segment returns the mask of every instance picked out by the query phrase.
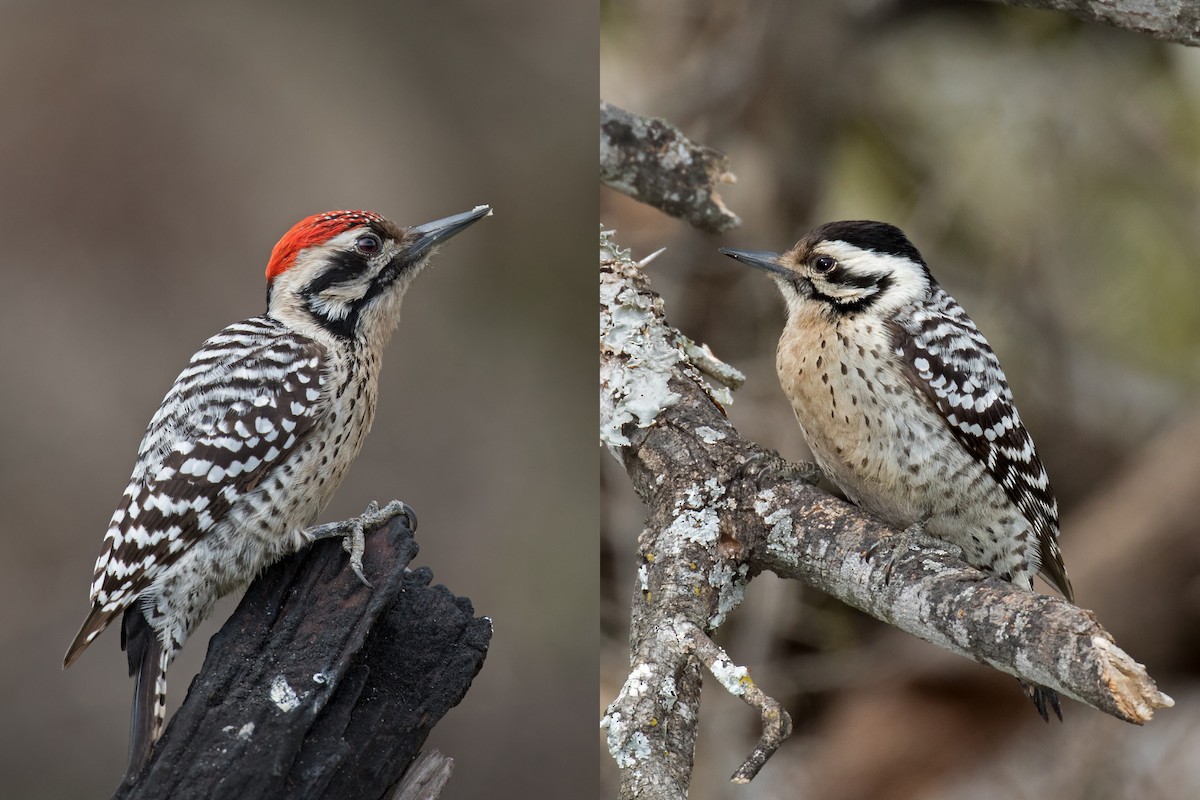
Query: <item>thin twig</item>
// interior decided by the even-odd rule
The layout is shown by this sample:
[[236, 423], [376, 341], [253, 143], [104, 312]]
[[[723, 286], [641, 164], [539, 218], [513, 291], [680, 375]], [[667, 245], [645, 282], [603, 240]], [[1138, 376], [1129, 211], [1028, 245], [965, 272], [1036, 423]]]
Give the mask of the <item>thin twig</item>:
[[751, 678], [748, 669], [734, 664], [725, 652], [703, 631], [693, 626], [688, 633], [688, 637], [696, 654], [726, 691], [735, 696], [759, 712], [762, 724], [762, 731], [755, 748], [742, 765], [736, 770], [731, 779], [733, 783], [744, 784], [753, 779], [765, 763], [792, 732], [792, 724], [790, 716], [778, 701], [766, 695]]

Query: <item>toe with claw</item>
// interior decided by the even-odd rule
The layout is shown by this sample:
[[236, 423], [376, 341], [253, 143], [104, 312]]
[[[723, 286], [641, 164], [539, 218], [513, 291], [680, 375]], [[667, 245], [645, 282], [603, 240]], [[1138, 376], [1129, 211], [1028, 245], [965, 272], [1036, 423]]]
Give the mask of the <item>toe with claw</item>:
[[738, 468], [735, 475], [735, 480], [757, 480], [761, 478], [772, 478], [784, 481], [794, 481], [799, 480], [813, 485], [820, 480], [822, 473], [818, 465], [811, 462], [793, 462], [789, 461], [773, 450], [763, 450], [755, 453], [745, 460]]
[[[860, 556], [864, 561], [869, 562], [873, 560], [879, 547], [886, 541], [890, 539], [894, 534], [888, 532], [882, 534], [875, 542], [860, 552]], [[921, 535], [924, 531], [924, 520], [914, 523], [904, 530], [903, 535]], [[884, 568], [884, 584], [889, 586], [896, 557], [894, 553]]]
[[370, 588], [374, 588], [363, 572], [363, 557], [365, 550], [365, 523], [364, 516], [350, 522], [350, 529], [343, 538], [343, 547], [350, 555], [349, 561], [351, 569], [364, 585]]
[[382, 526], [398, 516], [403, 516], [408, 528], [415, 532], [417, 525], [417, 520], [415, 512], [408, 504], [398, 500], [393, 500], [381, 509], [376, 501], [371, 501], [361, 517], [364, 527], [371, 528]]

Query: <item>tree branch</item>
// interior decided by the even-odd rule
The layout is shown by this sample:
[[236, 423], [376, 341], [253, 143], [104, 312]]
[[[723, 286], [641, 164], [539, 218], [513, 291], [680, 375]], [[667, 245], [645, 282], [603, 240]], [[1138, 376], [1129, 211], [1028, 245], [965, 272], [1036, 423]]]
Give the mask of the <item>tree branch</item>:
[[204, 665], [136, 783], [121, 785], [115, 798], [379, 798], [400, 780], [436, 722], [462, 699], [485, 658], [491, 634], [490, 620], [475, 618], [469, 600], [453, 596], [444, 586], [431, 586], [431, 571], [406, 568], [418, 549], [412, 533], [399, 516], [367, 536], [363, 567], [374, 588], [364, 586], [351, 570], [340, 541], [325, 540], [268, 568], [251, 586], [232, 617], [212, 639]]
[[704, 230], [719, 233], [740, 225], [740, 220], [723, 205], [717, 192], [718, 184], [735, 182], [735, 178], [728, 170], [728, 157], [716, 150], [692, 143], [677, 128], [662, 120], [645, 118], [600, 101], [600, 151], [601, 181], [612, 188], [675, 217], [683, 219]]
[[1194, 3], [1175, 0], [989, 0], [1003, 4], [1065, 13], [1086, 21], [1103, 23], [1120, 29], [1149, 35], [1161, 40], [1193, 46], [1200, 45], [1200, 8]]
[[[1127, 721], [1140, 724], [1174, 701], [1157, 690], [1144, 668], [1119, 649], [1090, 613], [1058, 599], [1026, 592], [966, 565], [955, 548], [930, 537], [896, 533], [853, 507], [804, 482], [765, 471], [750, 478], [746, 461], [778, 458], [741, 438], [722, 411], [728, 392], [712, 393], [689, 358], [680, 334], [665, 323], [662, 304], [639, 265], [601, 233], [601, 438], [625, 469], [648, 509], [648, 524], [639, 541], [641, 590], [633, 603], [630, 677], [605, 717], [609, 747], [622, 772], [622, 797], [678, 797], [686, 793], [694, 743], [700, 683], [694, 657], [727, 664], [696, 637], [715, 629], [740, 602], [748, 581], [763, 570], [802, 580], [859, 609], [937, 645], [1067, 695]], [[787, 732], [783, 720], [775, 732], [768, 731], [735, 780], [749, 779]]]

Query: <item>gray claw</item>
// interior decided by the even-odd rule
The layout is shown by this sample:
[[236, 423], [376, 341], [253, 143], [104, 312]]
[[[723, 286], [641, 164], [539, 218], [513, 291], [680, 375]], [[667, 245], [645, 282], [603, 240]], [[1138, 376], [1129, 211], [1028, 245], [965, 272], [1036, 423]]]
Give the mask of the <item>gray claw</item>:
[[365, 550], [365, 544], [364, 525], [360, 519], [345, 536], [343, 540], [343, 547], [350, 555], [349, 561], [352, 570], [364, 585], [370, 588], [374, 588], [365, 575], [363, 569], [363, 557]]
[[403, 516], [410, 530], [415, 531], [417, 524], [416, 512], [407, 504], [398, 500], [393, 500], [381, 509], [374, 500], [370, 503], [362, 518], [367, 527], [377, 527], [387, 523], [397, 516]]

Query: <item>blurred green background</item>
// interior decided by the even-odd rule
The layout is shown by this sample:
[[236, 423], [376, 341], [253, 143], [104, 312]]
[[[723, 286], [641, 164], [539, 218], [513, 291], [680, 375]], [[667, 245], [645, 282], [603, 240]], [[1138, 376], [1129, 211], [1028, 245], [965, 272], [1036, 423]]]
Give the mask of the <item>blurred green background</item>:
[[[757, 717], [718, 688], [706, 684], [692, 798], [1179, 798], [1200, 796], [1200, 635], [1200, 257], [1200, 52], [1059, 15], [970, 2], [607, 0], [601, 4], [601, 97], [633, 112], [669, 119], [694, 140], [727, 152], [738, 180], [720, 194], [745, 225], [720, 237], [702, 233], [607, 190], [601, 192], [601, 220], [637, 258], [667, 247], [648, 269], [673, 324], [749, 376], [729, 412], [740, 432], [797, 460], [809, 455], [774, 374], [774, 352], [785, 313], [774, 283], [716, 253], [721, 246], [782, 251], [817, 224], [836, 219], [878, 218], [901, 226], [921, 250], [939, 282], [960, 301], [996, 348], [1060, 499], [1063, 553], [1079, 598], [1178, 703], [1141, 730], [1069, 701], [1064, 724], [1044, 725], [1012, 679], [890, 629], [797, 584], [762, 575], [718, 635], [735, 662], [750, 667], [758, 685], [790, 708], [797, 731], [748, 788], [726, 782], [757, 738]], [[643, 510], [621, 469], [605, 451], [602, 461], [602, 609], [601, 708], [614, 698], [628, 670], [627, 629]], [[603, 753], [604, 785], [612, 792], [616, 769]]]
[[[593, 277], [579, 267], [594, 254], [597, 38], [595, 6], [521, 0], [503, 5], [466, 0], [450, 3], [8, 3], [0, 12], [0, 255], [6, 312], [0, 316], [0, 442], [0, 647], [0, 794], [6, 798], [107, 797], [123, 772], [132, 684], [113, 627], [65, 674], [61, 656], [86, 613], [92, 566], [147, 422], [187, 359], [207, 336], [264, 308], [264, 266], [277, 238], [303, 215], [338, 208], [366, 208], [412, 225], [491, 203], [496, 213], [450, 243], [412, 288], [387, 356], [375, 429], [324, 520], [357, 515], [370, 499], [403, 498], [419, 512], [420, 564], [495, 622], [491, 652], [466, 699], [435, 731], [429, 742], [457, 760], [444, 798], [570, 796], [594, 773], [597, 582]], [[216, 628], [233, 606], [227, 600], [188, 645], [170, 673], [172, 709], [180, 702]]]

